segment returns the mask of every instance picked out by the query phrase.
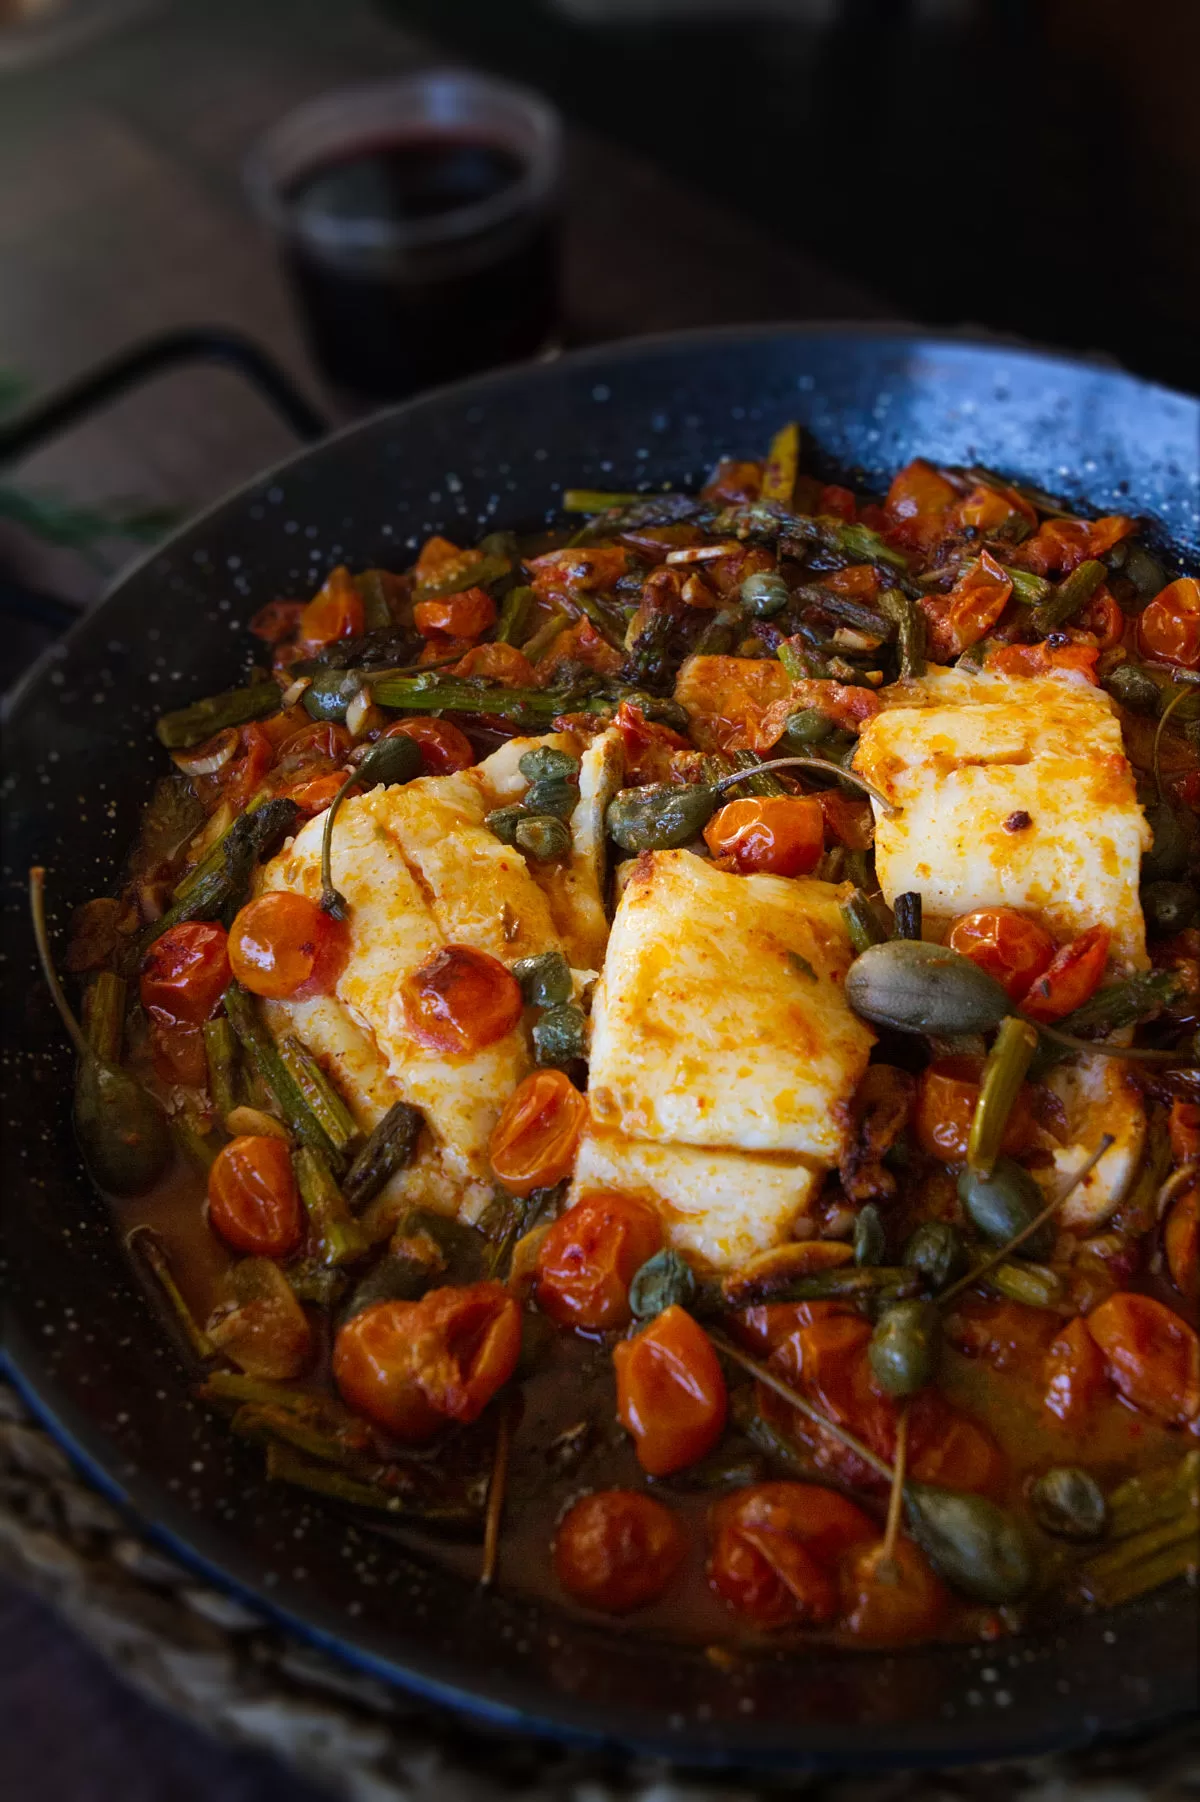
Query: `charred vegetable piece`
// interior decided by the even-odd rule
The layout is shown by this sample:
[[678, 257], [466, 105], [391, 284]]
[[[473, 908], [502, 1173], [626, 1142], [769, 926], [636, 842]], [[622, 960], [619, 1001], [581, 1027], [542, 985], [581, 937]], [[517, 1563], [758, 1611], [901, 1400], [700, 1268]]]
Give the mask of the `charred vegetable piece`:
[[1051, 595], [1033, 610], [1033, 624], [1036, 631], [1043, 636], [1066, 624], [1091, 597], [1107, 574], [1104, 564], [1094, 559], [1087, 559], [1060, 582]]
[[860, 954], [883, 943], [886, 938], [886, 933], [867, 896], [861, 889], [855, 889], [839, 906], [853, 948]]
[[129, 1233], [125, 1244], [132, 1257], [152, 1280], [155, 1289], [170, 1319], [181, 1333], [191, 1353], [202, 1362], [214, 1358], [219, 1350], [207, 1333], [200, 1327], [177, 1284], [168, 1258], [157, 1235], [148, 1226], [139, 1226]]
[[901, 677], [915, 679], [924, 675], [926, 666], [926, 638], [925, 619], [918, 603], [897, 588], [887, 588], [879, 596], [879, 610], [894, 626], [897, 638], [899, 657], [899, 673]]
[[[1112, 1033], [1152, 1018], [1181, 997], [1182, 981], [1174, 970], [1155, 970], [1137, 974], [1121, 982], [1101, 988], [1086, 1003], [1057, 1023], [1055, 1031], [1074, 1041], [1097, 1032]], [[1044, 1036], [1031, 1066], [1031, 1073], [1035, 1079], [1073, 1052], [1074, 1046]]]
[[344, 1179], [342, 1190], [347, 1206], [356, 1212], [361, 1210], [385, 1185], [396, 1172], [406, 1167], [414, 1156], [423, 1119], [418, 1111], [404, 1102], [395, 1102], [376, 1125], [353, 1161]]
[[156, 725], [156, 733], [160, 743], [169, 750], [188, 749], [202, 743], [224, 729], [268, 717], [280, 711], [281, 691], [273, 681], [265, 680], [195, 702], [187, 707], [161, 716]]
[[571, 711], [573, 698], [569, 691], [529, 689], [485, 684], [474, 685], [464, 680], [421, 676], [384, 678], [370, 682], [372, 699], [380, 706], [410, 714], [447, 712], [504, 718], [514, 725], [534, 732], [549, 730], [558, 715]]
[[922, 919], [923, 909], [921, 893], [913, 891], [897, 895], [894, 904], [894, 936], [898, 939], [920, 941], [922, 936]]

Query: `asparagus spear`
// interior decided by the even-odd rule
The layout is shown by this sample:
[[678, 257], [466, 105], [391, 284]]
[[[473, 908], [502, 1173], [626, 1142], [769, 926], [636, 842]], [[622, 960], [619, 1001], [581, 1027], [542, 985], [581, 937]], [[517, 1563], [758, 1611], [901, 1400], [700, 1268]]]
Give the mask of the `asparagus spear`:
[[357, 1124], [345, 1103], [310, 1053], [295, 1035], [287, 1034], [277, 1044], [280, 1059], [325, 1134], [339, 1152], [344, 1152], [352, 1140], [359, 1136]]
[[464, 566], [454, 574], [442, 580], [419, 585], [415, 591], [414, 598], [416, 602], [445, 598], [473, 587], [485, 587], [510, 573], [512, 562], [505, 556], [489, 555]]
[[571, 710], [573, 698], [569, 690], [507, 688], [500, 685], [473, 684], [448, 678], [392, 678], [370, 684], [372, 699], [380, 706], [409, 713], [459, 713], [500, 717], [533, 732], [548, 730], [558, 715]]
[[241, 1043], [295, 1138], [306, 1146], [328, 1158], [332, 1165], [341, 1168], [341, 1154], [329, 1138], [284, 1062], [271, 1036], [259, 1018], [250, 995], [235, 982], [227, 989], [224, 1000], [226, 1012]]
[[519, 642], [525, 626], [534, 596], [534, 590], [529, 586], [518, 585], [511, 588], [503, 599], [495, 635], [497, 642], [515, 644]]
[[1034, 608], [1032, 624], [1039, 632], [1046, 634], [1064, 625], [1093, 595], [1107, 573], [1104, 564], [1093, 558], [1081, 563], [1057, 585], [1051, 594]]
[[899, 652], [899, 672], [902, 677], [918, 678], [926, 672], [926, 636], [924, 616], [918, 603], [898, 589], [890, 588], [883, 591], [879, 597], [879, 609], [895, 625]]
[[422, 1122], [421, 1114], [406, 1103], [396, 1102], [375, 1127], [354, 1160], [343, 1182], [343, 1194], [349, 1207], [357, 1212], [373, 1199], [394, 1173], [409, 1163], [415, 1151]]
[[318, 1254], [326, 1265], [342, 1265], [363, 1256], [370, 1248], [370, 1241], [357, 1221], [351, 1216], [325, 1155], [304, 1143], [293, 1152], [293, 1164], [301, 1197], [317, 1242]]
[[156, 733], [161, 744], [169, 750], [186, 749], [202, 743], [223, 729], [267, 717], [281, 711], [281, 690], [269, 679], [200, 700], [187, 707], [161, 716], [156, 725]]
[[209, 1093], [217, 1119], [223, 1122], [237, 1105], [237, 1037], [228, 1018], [221, 1015], [204, 1023], [202, 1030], [207, 1061]]
[[293, 801], [277, 796], [239, 816], [220, 843], [218, 858], [215, 853], [205, 860], [205, 868], [159, 919], [147, 926], [136, 942], [139, 959], [156, 939], [173, 926], [189, 920], [211, 920], [240, 905], [256, 864], [273, 855], [296, 827], [300, 812]]

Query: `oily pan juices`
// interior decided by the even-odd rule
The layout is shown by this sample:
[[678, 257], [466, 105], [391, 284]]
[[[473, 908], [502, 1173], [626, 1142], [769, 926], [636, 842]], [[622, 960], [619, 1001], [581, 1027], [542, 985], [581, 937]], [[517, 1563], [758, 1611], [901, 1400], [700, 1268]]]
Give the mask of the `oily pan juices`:
[[1200, 1471], [1196, 1251], [1200, 1143], [1198, 859], [1200, 586], [1120, 515], [1094, 519], [990, 470], [908, 465], [878, 500], [809, 476], [790, 426], [762, 459], [724, 460], [699, 494], [566, 494], [561, 528], [462, 547], [435, 535], [405, 572], [336, 569], [309, 601], [265, 597], [251, 625], [262, 660], [244, 686], [162, 717], [157, 733], [175, 768], [157, 786], [122, 891], [79, 910], [64, 960], [80, 984], [80, 1147], [211, 1404], [265, 1457], [266, 1470], [482, 1579], [715, 1648], [819, 1637], [852, 1646], [1003, 1637], [1069, 1609], [1109, 1606], [1196, 1570]]

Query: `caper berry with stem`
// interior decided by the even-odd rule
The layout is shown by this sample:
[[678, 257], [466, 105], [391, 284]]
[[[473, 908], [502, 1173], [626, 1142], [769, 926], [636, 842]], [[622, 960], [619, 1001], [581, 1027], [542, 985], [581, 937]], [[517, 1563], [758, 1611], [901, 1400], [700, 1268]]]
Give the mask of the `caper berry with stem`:
[[700, 835], [716, 808], [717, 798], [711, 785], [656, 785], [623, 790], [608, 806], [607, 830], [622, 849], [637, 853], [647, 850], [682, 848]]
[[1078, 1543], [1099, 1540], [1106, 1532], [1108, 1513], [1104, 1495], [1094, 1477], [1080, 1467], [1058, 1466], [1045, 1471], [1029, 1488], [1029, 1501], [1034, 1517], [1047, 1533]]
[[935, 1373], [941, 1345], [941, 1315], [935, 1303], [924, 1298], [898, 1301], [883, 1312], [875, 1326], [868, 1349], [869, 1362], [875, 1379], [888, 1394], [898, 1398], [913, 1395], [930, 1383]]
[[546, 1008], [531, 1030], [537, 1064], [545, 1066], [561, 1066], [586, 1055], [586, 1022], [582, 1010], [570, 1004]]
[[545, 1007], [559, 1006], [571, 1000], [573, 985], [570, 967], [566, 958], [561, 952], [552, 951], [521, 959], [512, 966], [511, 973], [520, 985], [525, 1002], [530, 1005]]
[[851, 965], [845, 981], [846, 1000], [854, 1011], [870, 1021], [902, 1031], [951, 1036], [985, 1032], [997, 1027], [1012, 1006], [1003, 987], [977, 964], [948, 948], [917, 940], [894, 940], [866, 948]]
[[[1010, 1157], [1000, 1156], [990, 1176], [966, 1167], [958, 1178], [958, 1194], [968, 1218], [978, 1231], [993, 1244], [1004, 1245], [1024, 1231], [1045, 1208], [1046, 1198], [1033, 1176]], [[1052, 1251], [1056, 1237], [1054, 1222], [1048, 1219], [1038, 1231], [1013, 1249], [1017, 1255], [1034, 1259], [1044, 1257]]]
[[770, 618], [782, 611], [790, 597], [786, 582], [776, 571], [751, 573], [740, 585], [740, 596], [742, 604], [751, 615], [758, 618]]

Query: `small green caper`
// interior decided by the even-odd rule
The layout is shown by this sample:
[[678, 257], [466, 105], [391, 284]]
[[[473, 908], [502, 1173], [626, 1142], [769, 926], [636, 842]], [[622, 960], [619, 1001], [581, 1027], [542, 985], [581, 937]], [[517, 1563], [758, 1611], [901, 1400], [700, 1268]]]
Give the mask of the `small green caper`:
[[[1006, 1244], [1029, 1225], [1046, 1207], [1045, 1197], [1035, 1179], [1010, 1157], [1001, 1156], [989, 1177], [965, 1167], [958, 1180], [958, 1194], [969, 1219], [979, 1232], [994, 1245]], [[1053, 1248], [1056, 1236], [1053, 1221], [1048, 1221], [1016, 1249], [1020, 1256], [1030, 1258], [1045, 1257]]]
[[567, 959], [561, 952], [551, 951], [520, 960], [512, 966], [511, 973], [520, 985], [526, 1004], [544, 1007], [555, 1007], [570, 1001], [573, 990], [571, 971]]
[[927, 1221], [917, 1227], [905, 1245], [902, 1262], [907, 1266], [916, 1269], [935, 1294], [950, 1285], [967, 1268], [967, 1255], [962, 1233], [952, 1223], [941, 1221]]
[[580, 797], [578, 785], [573, 782], [556, 778], [543, 778], [533, 783], [527, 791], [524, 800], [524, 805], [530, 813], [540, 815], [551, 815], [561, 820], [569, 820], [577, 805]]
[[1161, 563], [1149, 553], [1139, 541], [1127, 542], [1126, 554], [1122, 568], [1123, 572], [1134, 585], [1142, 601], [1150, 601], [1167, 585], [1166, 573]]
[[911, 1482], [905, 1486], [905, 1502], [912, 1533], [943, 1578], [955, 1589], [970, 1598], [998, 1605], [1018, 1601], [1028, 1589], [1034, 1574], [1033, 1561], [1024, 1536], [1013, 1516], [983, 1496]]
[[633, 852], [684, 847], [699, 835], [718, 806], [718, 796], [710, 785], [659, 784], [624, 790], [610, 804], [606, 815], [608, 832], [622, 849]]
[[537, 1064], [545, 1066], [560, 1066], [586, 1055], [586, 1022], [582, 1010], [572, 1004], [549, 1007], [541, 1015], [531, 1030]]
[[887, 1308], [875, 1326], [868, 1349], [870, 1366], [876, 1380], [887, 1393], [896, 1397], [910, 1396], [929, 1384], [935, 1372], [941, 1344], [941, 1316], [935, 1303], [928, 1299], [902, 1300]]
[[628, 1296], [630, 1310], [637, 1320], [653, 1318], [672, 1305], [690, 1307], [696, 1292], [695, 1278], [685, 1259], [674, 1249], [666, 1249], [655, 1254], [638, 1269], [629, 1287]]
[[887, 1243], [882, 1218], [878, 1209], [874, 1204], [868, 1203], [860, 1211], [855, 1222], [853, 1240], [855, 1262], [860, 1266], [879, 1266], [886, 1262]]
[[571, 836], [568, 827], [553, 815], [527, 815], [516, 823], [513, 834], [515, 846], [538, 862], [547, 862], [563, 857], [571, 848]]
[[745, 609], [753, 616], [759, 618], [770, 618], [782, 611], [790, 599], [787, 584], [777, 572], [765, 571], [752, 573], [740, 584], [740, 598]]
[[1189, 851], [1188, 837], [1179, 818], [1173, 809], [1165, 802], [1157, 802], [1146, 808], [1146, 817], [1154, 835], [1151, 850], [1142, 858], [1141, 879], [1146, 883], [1179, 878], [1187, 866]]
[[484, 823], [490, 831], [506, 845], [516, 846], [516, 829], [519, 823], [529, 818], [527, 811], [523, 805], [515, 804], [491, 811], [485, 817]]
[[1154, 717], [1160, 710], [1161, 691], [1158, 685], [1144, 668], [1136, 664], [1124, 663], [1113, 668], [1105, 679], [1104, 685], [1122, 705], [1134, 712]]
[[1081, 1468], [1064, 1466], [1050, 1468], [1032, 1484], [1029, 1493], [1030, 1506], [1038, 1523], [1047, 1533], [1079, 1543], [1097, 1540], [1104, 1535], [1107, 1524], [1107, 1507], [1103, 1493], [1093, 1476]]
[[517, 767], [528, 782], [535, 783], [545, 781], [565, 781], [578, 778], [580, 770], [580, 761], [576, 756], [551, 746], [539, 746], [522, 754]]
[[834, 721], [816, 708], [804, 708], [788, 716], [779, 742], [782, 747], [802, 754], [809, 746], [827, 739], [834, 730]]
[[343, 722], [350, 703], [363, 687], [363, 677], [361, 671], [336, 669], [319, 670], [305, 690], [301, 701], [305, 709], [313, 720]]
[[949, 948], [921, 941], [894, 940], [869, 947], [852, 962], [845, 981], [845, 996], [852, 1009], [862, 1017], [897, 1030], [951, 1036], [983, 1032], [996, 1028], [1012, 1007], [1004, 988], [977, 964]]
[[1200, 907], [1200, 898], [1189, 884], [1177, 881], [1161, 880], [1146, 884], [1140, 893], [1148, 934], [1153, 938], [1169, 936], [1186, 928], [1192, 924]]

